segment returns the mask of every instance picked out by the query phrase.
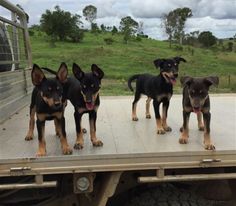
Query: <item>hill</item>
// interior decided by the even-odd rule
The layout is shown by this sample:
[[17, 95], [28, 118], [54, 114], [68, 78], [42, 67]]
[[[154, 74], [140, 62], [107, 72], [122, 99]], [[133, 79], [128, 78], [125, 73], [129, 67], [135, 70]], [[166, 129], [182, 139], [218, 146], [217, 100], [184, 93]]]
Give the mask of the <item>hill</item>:
[[[53, 45], [43, 33], [31, 36], [31, 40], [33, 55], [33, 61], [41, 66], [48, 67], [57, 70], [61, 62], [65, 61], [71, 70], [72, 63], [75, 62], [85, 71], [90, 71], [91, 64], [95, 63], [105, 71], [105, 78], [102, 85], [102, 94], [109, 95], [119, 95], [132, 94], [127, 87], [126, 81], [132, 74], [141, 73], [148, 73], [157, 74], [160, 72], [154, 67], [153, 60], [160, 58], [165, 58], [177, 56], [183, 56], [188, 62], [180, 64], [180, 76], [186, 75], [197, 76], [218, 75], [220, 78], [220, 84], [218, 88], [212, 90], [215, 92], [236, 92], [236, 52], [221, 52], [214, 50], [209, 50], [198, 48], [193, 48], [194, 50], [192, 55], [192, 48], [185, 46], [182, 47], [174, 45], [172, 49], [169, 48], [169, 44], [166, 42], [143, 38], [141, 41], [133, 40], [126, 44], [123, 43], [122, 36], [118, 34], [113, 36], [109, 33], [96, 34], [97, 35], [86, 32], [83, 41], [80, 43], [62, 42], [56, 42]], [[111, 45], [107, 45], [104, 40], [104, 38], [111, 38], [115, 41]], [[179, 82], [175, 88], [175, 92], [179, 93], [181, 90]]]

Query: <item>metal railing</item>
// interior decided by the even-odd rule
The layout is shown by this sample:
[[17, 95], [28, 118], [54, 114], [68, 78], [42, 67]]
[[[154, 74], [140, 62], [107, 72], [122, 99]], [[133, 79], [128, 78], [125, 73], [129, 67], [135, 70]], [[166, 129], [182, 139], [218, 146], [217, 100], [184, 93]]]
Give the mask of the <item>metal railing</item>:
[[32, 68], [32, 58], [31, 49], [28, 30], [27, 27], [27, 16], [25, 12], [19, 7], [13, 4], [6, 0], [0, 0], [0, 11], [2, 10], [5, 12], [0, 12], [0, 72], [7, 71], [12, 71], [18, 69]]

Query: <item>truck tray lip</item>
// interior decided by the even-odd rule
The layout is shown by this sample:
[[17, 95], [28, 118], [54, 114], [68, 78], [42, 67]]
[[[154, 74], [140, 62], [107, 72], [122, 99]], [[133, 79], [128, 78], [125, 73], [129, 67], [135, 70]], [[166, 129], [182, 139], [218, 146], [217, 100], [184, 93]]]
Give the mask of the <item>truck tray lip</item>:
[[189, 154], [193, 157], [200, 157], [205, 158], [209, 157], [214, 158], [221, 156], [222, 157], [226, 156], [231, 156], [231, 155], [236, 157], [236, 150], [222, 150], [220, 151], [200, 151], [172, 152], [164, 152], [158, 153], [160, 152], [150, 153], [136, 153], [128, 154], [130, 153], [124, 154], [110, 154], [92, 155], [94, 154], [88, 155], [67, 155], [55, 156], [33, 157], [20, 158], [10, 159], [0, 159], [0, 164], [15, 163], [22, 163], [27, 162], [25, 163], [36, 162], [51, 162], [58, 161], [56, 162], [65, 161], [69, 161], [73, 160], [74, 161], [78, 160], [79, 161], [92, 160], [96, 161], [97, 160], [115, 160], [119, 159], [140, 158], [163, 158], [167, 157], [172, 158], [178, 157], [179, 158], [183, 158], [183, 161], [190, 158]]
[[[189, 154], [179, 154], [173, 153], [165, 154], [149, 153], [151, 154], [115, 155], [110, 156], [108, 155], [100, 155], [96, 157], [88, 156], [81, 157], [79, 156], [46, 157], [40, 158], [27, 158], [0, 161], [0, 176], [12, 176], [16, 175], [19, 176], [29, 175], [46, 174], [64, 174], [100, 172], [123, 171], [169, 169], [201, 168], [236, 167], [236, 151], [219, 151], [212, 155], [212, 152], [205, 151], [207, 152], [193, 152], [190, 157]], [[12, 168], [23, 168], [22, 171], [12, 172]]]

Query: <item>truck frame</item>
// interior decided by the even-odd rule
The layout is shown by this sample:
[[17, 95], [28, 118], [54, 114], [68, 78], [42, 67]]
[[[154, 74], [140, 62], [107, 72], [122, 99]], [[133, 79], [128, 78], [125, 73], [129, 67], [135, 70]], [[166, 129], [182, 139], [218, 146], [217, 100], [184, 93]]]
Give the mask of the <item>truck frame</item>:
[[[32, 58], [26, 19], [24, 11], [5, 0], [1, 0], [0, 5], [11, 12], [11, 19], [0, 16], [0, 24], [5, 25], [6, 32], [10, 32], [8, 41], [17, 46], [11, 48], [13, 59], [0, 61], [0, 65], [17, 64], [14, 71], [5, 71], [0, 73], [0, 132], [0, 205], [13, 205], [17, 203], [24, 205], [74, 205], [82, 206], [89, 205], [93, 206], [118, 205], [154, 205], [151, 202], [154, 198], [158, 205], [214, 205], [220, 204], [235, 206], [236, 180], [236, 94], [223, 94], [211, 95], [212, 112], [211, 134], [216, 146], [216, 151], [208, 151], [204, 149], [203, 140], [203, 133], [197, 130], [196, 118], [192, 117], [190, 121], [190, 140], [188, 145], [181, 145], [177, 142], [180, 135], [179, 129], [182, 122], [182, 116], [181, 95], [174, 95], [171, 100], [168, 119], [173, 131], [162, 136], [156, 134], [154, 121], [145, 119], [144, 111], [145, 99], [141, 99], [138, 110], [140, 118], [138, 122], [131, 121], [131, 107], [132, 97], [102, 97], [98, 114], [97, 133], [104, 143], [102, 148], [94, 148], [90, 143], [88, 134], [85, 134], [85, 144], [83, 150], [74, 150], [72, 155], [66, 156], [61, 154], [60, 142], [55, 133], [53, 122], [46, 122], [46, 129], [47, 157], [35, 157], [38, 141], [36, 137], [28, 143], [24, 139], [28, 127], [30, 95], [32, 90], [30, 74], [32, 65]], [[65, 113], [68, 142], [72, 147], [75, 141], [75, 129], [72, 104], [68, 104]], [[83, 127], [89, 128], [86, 115], [83, 120]], [[159, 192], [156, 198], [152, 194]], [[192, 193], [187, 197], [182, 194], [188, 194]], [[195, 201], [192, 194], [197, 196]], [[21, 39], [23, 43], [16, 43]]]

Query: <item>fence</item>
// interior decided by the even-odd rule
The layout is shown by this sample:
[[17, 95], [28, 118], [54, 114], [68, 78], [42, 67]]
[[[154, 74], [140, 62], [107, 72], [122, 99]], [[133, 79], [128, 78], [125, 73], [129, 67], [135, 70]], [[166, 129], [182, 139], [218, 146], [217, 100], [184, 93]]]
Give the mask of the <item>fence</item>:
[[30, 69], [32, 66], [32, 61], [31, 50], [28, 31], [27, 28], [27, 17], [24, 11], [20, 8], [12, 4], [6, 0], [0, 0], [0, 122], [6, 119], [22, 107], [29, 102], [29, 95], [32, 90], [32, 85], [30, 77]]

